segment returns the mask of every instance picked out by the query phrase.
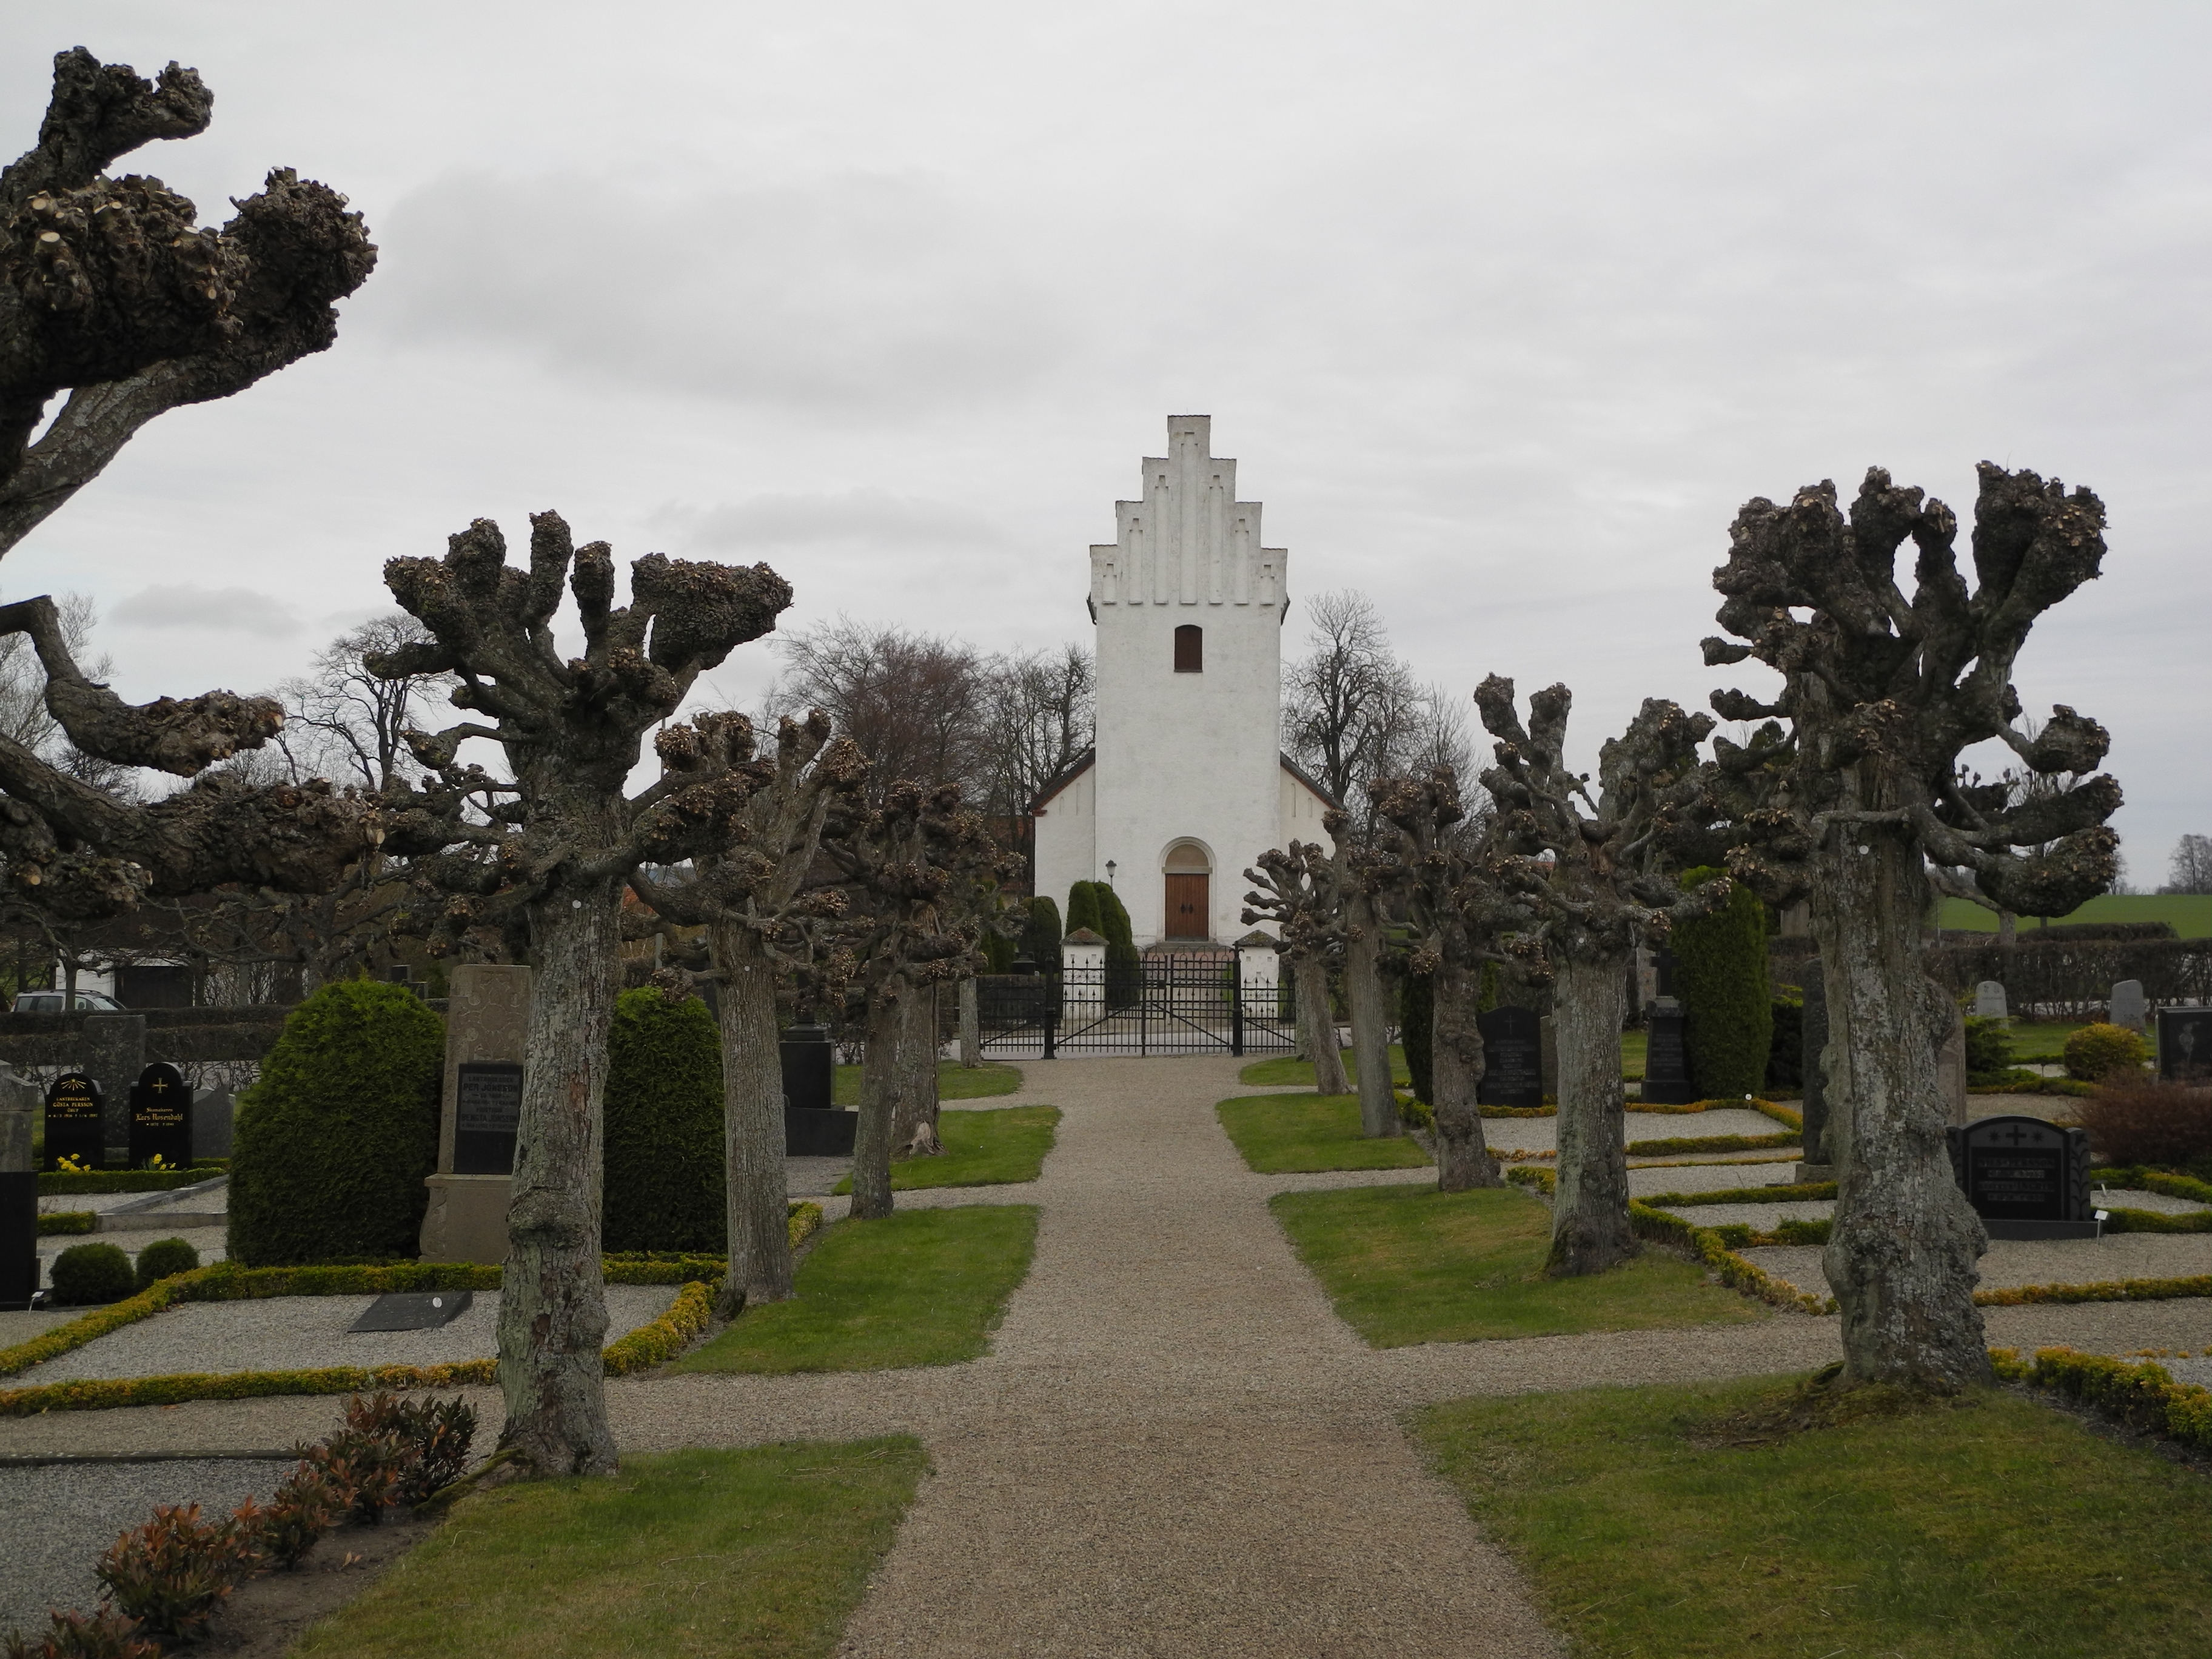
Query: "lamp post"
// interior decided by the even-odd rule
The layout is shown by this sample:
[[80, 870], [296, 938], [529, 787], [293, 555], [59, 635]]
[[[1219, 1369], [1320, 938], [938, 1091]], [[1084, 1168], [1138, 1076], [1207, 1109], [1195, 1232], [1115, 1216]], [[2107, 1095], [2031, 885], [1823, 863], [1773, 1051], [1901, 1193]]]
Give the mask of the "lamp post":
[[1105, 866], [1109, 876], [1109, 888], [1115, 884], [1115, 875], [1117, 866], [1115, 860], [1108, 860]]

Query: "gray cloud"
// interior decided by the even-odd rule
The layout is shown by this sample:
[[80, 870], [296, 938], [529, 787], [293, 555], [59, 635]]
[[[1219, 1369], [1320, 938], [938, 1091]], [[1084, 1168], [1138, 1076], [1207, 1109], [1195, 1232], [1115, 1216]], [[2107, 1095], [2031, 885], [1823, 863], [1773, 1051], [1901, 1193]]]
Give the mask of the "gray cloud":
[[973, 510], [929, 498], [902, 495], [880, 489], [858, 488], [840, 492], [764, 494], [706, 507], [669, 502], [648, 515], [647, 525], [690, 547], [744, 556], [753, 550], [845, 544], [876, 547], [890, 553], [902, 547], [992, 547], [1004, 541], [1003, 529]]
[[245, 634], [268, 638], [287, 638], [298, 633], [303, 625], [293, 610], [263, 592], [240, 586], [210, 588], [191, 584], [164, 584], [146, 587], [118, 602], [108, 611], [108, 620], [120, 627], [171, 630], [199, 629]]

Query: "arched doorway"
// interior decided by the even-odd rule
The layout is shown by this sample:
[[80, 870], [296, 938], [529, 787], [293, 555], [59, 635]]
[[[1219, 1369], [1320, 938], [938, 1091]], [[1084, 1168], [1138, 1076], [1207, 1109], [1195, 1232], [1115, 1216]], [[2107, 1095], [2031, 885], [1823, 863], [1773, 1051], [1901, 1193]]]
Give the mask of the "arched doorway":
[[1204, 848], [1192, 842], [1181, 842], [1170, 848], [1164, 862], [1165, 892], [1164, 937], [1170, 940], [1206, 940], [1211, 939], [1210, 879], [1211, 860]]

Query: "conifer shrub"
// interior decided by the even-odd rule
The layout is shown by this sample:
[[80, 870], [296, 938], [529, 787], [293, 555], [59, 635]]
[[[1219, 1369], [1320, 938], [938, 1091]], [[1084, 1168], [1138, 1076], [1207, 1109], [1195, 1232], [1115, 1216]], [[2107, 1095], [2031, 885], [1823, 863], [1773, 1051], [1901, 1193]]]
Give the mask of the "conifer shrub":
[[1042, 972], [1056, 970], [1060, 963], [1062, 931], [1059, 909], [1051, 897], [1040, 894], [1030, 901], [1027, 909], [1025, 924], [1016, 952], [1033, 962]]
[[246, 1267], [282, 1266], [415, 1256], [436, 1154], [445, 1038], [443, 1021], [407, 988], [364, 980], [328, 982], [292, 1012], [264, 1061], [259, 1080], [239, 1097], [229, 1184], [228, 1254]]
[[143, 1291], [163, 1279], [196, 1269], [201, 1265], [197, 1249], [190, 1243], [178, 1237], [154, 1241], [139, 1252], [137, 1266], [136, 1288]]
[[2094, 1082], [2142, 1071], [2148, 1054], [2142, 1036], [2128, 1028], [2101, 1022], [2081, 1026], [2069, 1036], [2063, 1048], [2063, 1061], [2068, 1077], [2081, 1081]]
[[1141, 963], [1134, 945], [1131, 920], [1118, 895], [1109, 884], [1092, 884], [1102, 921], [1098, 930], [1107, 941], [1106, 963], [1109, 1006], [1126, 1006], [1136, 1001], [1142, 994]]
[[1019, 951], [1017, 942], [994, 932], [986, 932], [980, 945], [986, 962], [985, 972], [993, 975], [1003, 975], [1010, 973]]
[[1102, 884], [1085, 880], [1074, 883], [1070, 891], [1065, 928], [1067, 935], [1086, 927], [1103, 939], [1106, 935], [1098, 896]]
[[1415, 1100], [1432, 1105], [1432, 1048], [1434, 978], [1408, 974], [1401, 982], [1401, 1040]]
[[137, 1289], [130, 1258], [119, 1247], [106, 1242], [72, 1246], [58, 1254], [49, 1271], [50, 1283], [58, 1300], [70, 1305], [102, 1305], [126, 1299]]
[[1988, 1085], [2007, 1082], [2013, 1065], [2012, 1040], [2007, 1022], [1999, 1018], [1969, 1016], [1964, 1021], [1966, 1064], [1970, 1084]]
[[[1765, 907], [1747, 885], [1736, 882], [1728, 902], [1710, 915], [1674, 925], [1669, 940], [1675, 959], [1673, 986], [1685, 1009], [1686, 1048], [1692, 1075], [1701, 1096], [1732, 1099], [1760, 1093], [1765, 1081], [1772, 1035], [1771, 995], [1769, 988]], [[1702, 866], [1685, 872], [1680, 882], [1687, 890], [1727, 873], [1713, 866]]]
[[726, 1236], [723, 1085], [719, 1028], [702, 1000], [689, 997], [672, 1003], [657, 989], [645, 987], [620, 995], [611, 1033], [605, 1094], [603, 1247], [605, 1251], [668, 1250], [722, 1251]]

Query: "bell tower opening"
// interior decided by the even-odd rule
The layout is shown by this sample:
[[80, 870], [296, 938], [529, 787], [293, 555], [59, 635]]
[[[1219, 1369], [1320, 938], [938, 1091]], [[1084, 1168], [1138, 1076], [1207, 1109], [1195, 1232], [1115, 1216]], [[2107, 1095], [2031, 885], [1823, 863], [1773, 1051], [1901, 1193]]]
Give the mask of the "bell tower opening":
[[1203, 673], [1203, 628], [1196, 624], [1182, 624], [1175, 628], [1173, 634], [1173, 671], [1179, 673]]
[[1204, 848], [1186, 840], [1170, 848], [1164, 862], [1165, 938], [1170, 940], [1206, 940], [1211, 939], [1210, 882], [1211, 861]]

